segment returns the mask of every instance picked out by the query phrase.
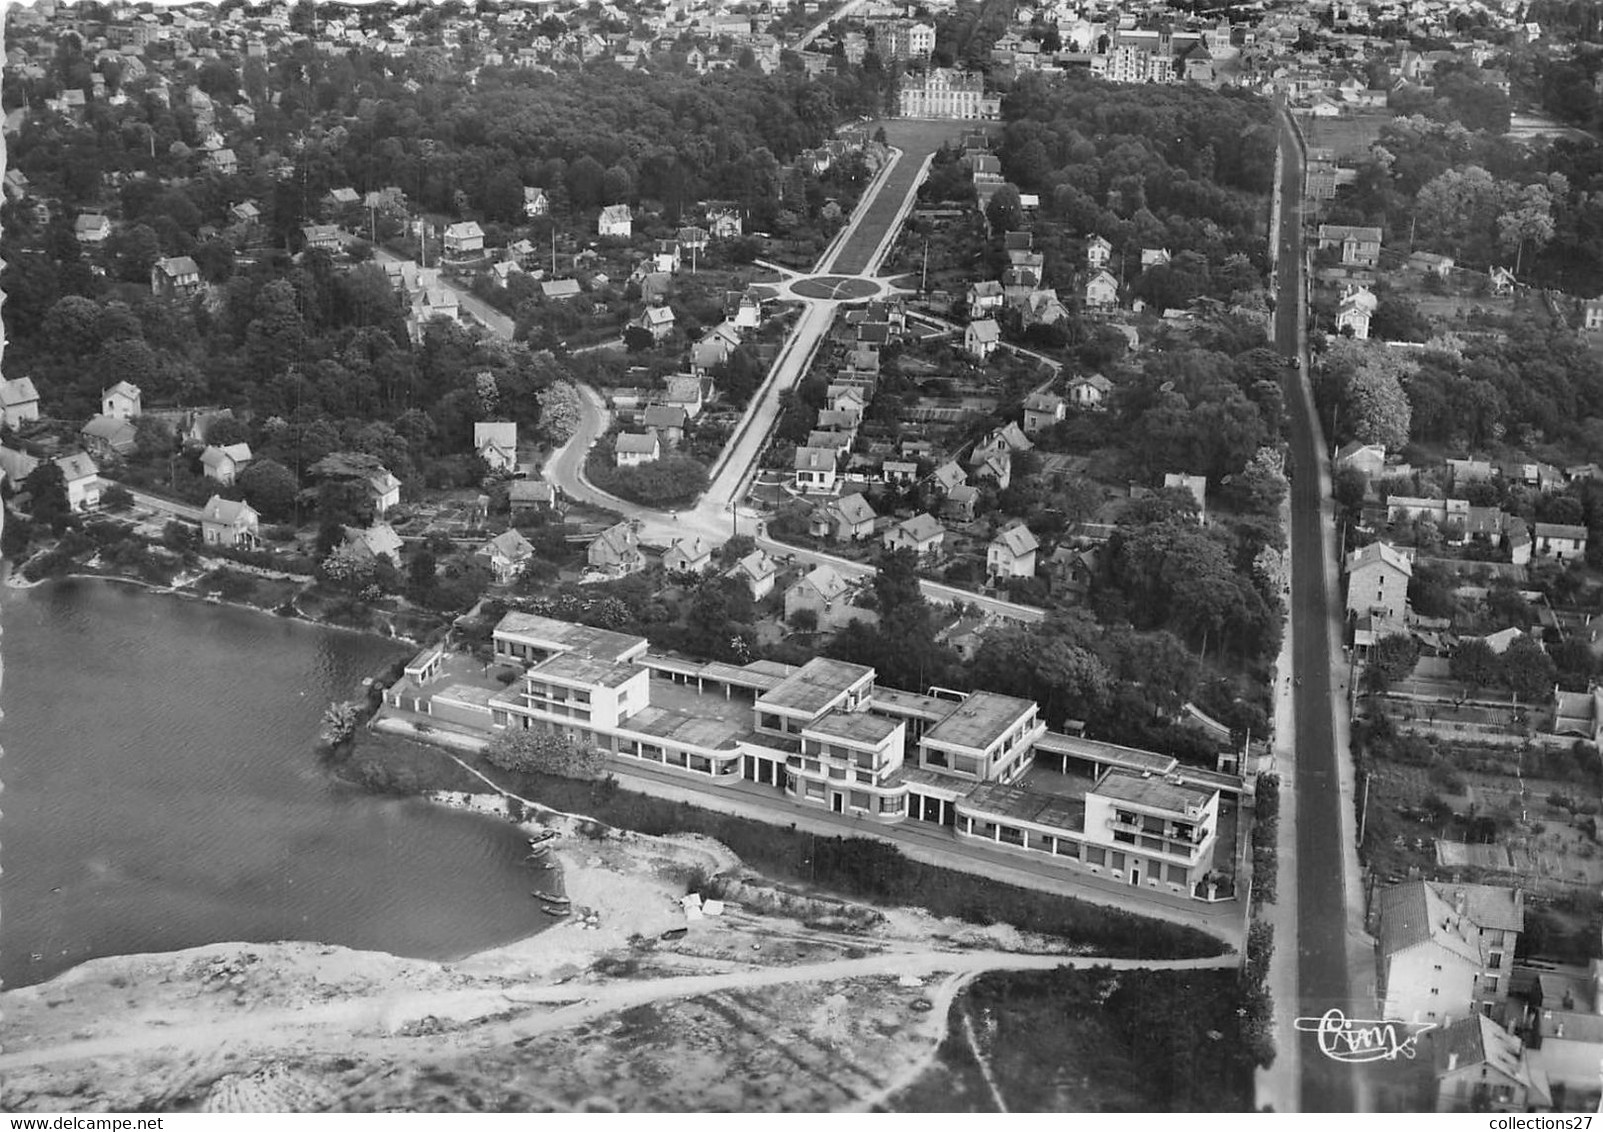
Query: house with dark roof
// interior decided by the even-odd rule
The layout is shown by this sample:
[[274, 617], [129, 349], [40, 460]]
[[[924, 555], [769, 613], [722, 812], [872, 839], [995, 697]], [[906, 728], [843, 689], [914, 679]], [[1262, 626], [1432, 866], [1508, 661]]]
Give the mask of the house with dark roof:
[[859, 541], [872, 536], [877, 514], [865, 496], [860, 493], [847, 494], [815, 509], [810, 518], [810, 532], [814, 537], [831, 538], [839, 542]]
[[1477, 1014], [1455, 1021], [1423, 1035], [1432, 1052], [1436, 1082], [1435, 1111], [1442, 1113], [1523, 1113], [1551, 1111], [1553, 1103], [1545, 1073], [1534, 1067], [1522, 1041], [1489, 1017]]
[[1507, 998], [1515, 948], [1524, 923], [1523, 894], [1517, 889], [1499, 886], [1414, 880], [1388, 886], [1376, 892], [1372, 912], [1382, 1017], [1413, 1022], [1431, 1022], [1441, 1026], [1476, 1013], [1499, 1010]]
[[136, 449], [136, 433], [134, 424], [126, 419], [97, 415], [89, 420], [80, 431], [80, 436], [86, 448], [100, 459], [113, 459], [130, 455]]
[[8, 428], [15, 429], [25, 422], [39, 419], [39, 395], [31, 377], [22, 376], [0, 382], [0, 422]]

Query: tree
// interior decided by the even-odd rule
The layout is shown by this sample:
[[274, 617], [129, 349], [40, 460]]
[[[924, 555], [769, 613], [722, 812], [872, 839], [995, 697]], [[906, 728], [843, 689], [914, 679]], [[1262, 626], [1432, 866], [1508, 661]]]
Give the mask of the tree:
[[1501, 676], [1500, 658], [1482, 638], [1471, 638], [1460, 643], [1450, 658], [1449, 671], [1454, 680], [1462, 682], [1472, 688], [1481, 688], [1496, 684]]
[[23, 488], [31, 497], [30, 514], [35, 525], [49, 528], [58, 537], [66, 528], [72, 516], [67, 494], [65, 477], [61, 468], [54, 461], [42, 461], [22, 481]]
[[559, 379], [537, 392], [536, 397], [540, 407], [540, 430], [543, 436], [554, 444], [565, 443], [575, 432], [581, 417], [581, 406], [580, 395], [575, 385], [569, 381]]
[[406, 597], [415, 603], [426, 606], [430, 604], [434, 596], [438, 581], [438, 565], [436, 557], [426, 546], [416, 551], [408, 565]]
[[337, 747], [350, 741], [354, 736], [361, 719], [361, 705], [354, 701], [338, 701], [330, 704], [324, 711], [323, 720], [322, 739], [332, 747]]
[[117, 512], [124, 511], [132, 507], [135, 501], [132, 492], [121, 484], [114, 484], [102, 493], [101, 498], [102, 508], [107, 511]]
[[1370, 691], [1379, 693], [1385, 691], [1411, 675], [1418, 661], [1420, 653], [1419, 643], [1409, 634], [1390, 634], [1378, 641], [1370, 652], [1365, 672], [1366, 683]]
[[587, 780], [597, 780], [606, 776], [606, 754], [592, 745], [581, 745], [562, 735], [549, 731], [530, 729], [509, 729], [495, 736], [485, 749], [485, 758], [494, 765], [510, 771], [543, 773], [560, 777]]
[[1501, 658], [1501, 680], [1519, 699], [1532, 703], [1544, 701], [1551, 697], [1555, 679], [1555, 665], [1539, 642], [1527, 634], [1521, 634], [1512, 640]]
[[363, 553], [352, 544], [342, 544], [333, 549], [318, 566], [318, 575], [321, 580], [337, 588], [357, 594], [373, 583], [377, 573], [377, 563], [372, 555]]
[[1019, 228], [1022, 222], [1023, 213], [1019, 191], [1011, 185], [1004, 185], [992, 195], [986, 207], [985, 215], [992, 233], [997, 234]]
[[298, 483], [295, 476], [286, 466], [272, 459], [258, 459], [252, 461], [239, 473], [237, 481], [247, 502], [265, 519], [271, 522], [282, 522], [294, 517], [298, 492]]
[[1410, 435], [1411, 407], [1403, 385], [1404, 378], [1418, 371], [1417, 363], [1399, 356], [1380, 344], [1342, 340], [1331, 344], [1327, 363], [1338, 379], [1343, 404], [1342, 425], [1355, 438], [1363, 442], [1383, 445], [1389, 450], [1397, 450], [1407, 443]]

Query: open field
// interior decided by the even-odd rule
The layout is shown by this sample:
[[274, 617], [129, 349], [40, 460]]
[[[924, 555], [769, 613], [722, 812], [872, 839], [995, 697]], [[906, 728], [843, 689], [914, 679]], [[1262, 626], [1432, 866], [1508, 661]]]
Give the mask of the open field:
[[982, 128], [978, 123], [887, 120], [882, 123], [868, 123], [867, 128], [871, 131], [883, 124], [889, 143], [903, 150], [903, 155], [869, 208], [857, 230], [843, 245], [831, 266], [836, 273], [849, 274], [862, 272], [884, 235], [886, 227], [899, 209], [928, 155], [936, 151], [945, 142], [957, 142], [965, 130]]
[[1386, 111], [1373, 111], [1350, 117], [1320, 119], [1298, 114], [1298, 120], [1309, 148], [1327, 148], [1333, 150], [1337, 160], [1367, 156], [1370, 145], [1379, 137], [1380, 129], [1394, 117]]

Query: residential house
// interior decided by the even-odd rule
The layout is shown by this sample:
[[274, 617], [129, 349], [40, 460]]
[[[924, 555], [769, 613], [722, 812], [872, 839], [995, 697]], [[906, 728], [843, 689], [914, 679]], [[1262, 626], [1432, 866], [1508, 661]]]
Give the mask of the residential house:
[[1363, 340], [1369, 337], [1370, 323], [1378, 303], [1376, 296], [1365, 286], [1357, 286], [1344, 289], [1338, 307], [1335, 323], [1338, 333], [1346, 332], [1352, 338]]
[[1587, 538], [1587, 528], [1579, 525], [1544, 523], [1539, 522], [1534, 525], [1535, 543], [1535, 554], [1558, 562], [1573, 561], [1584, 561]]
[[753, 601], [761, 601], [773, 592], [777, 576], [777, 565], [764, 550], [756, 549], [743, 557], [727, 572], [726, 576], [737, 579], [745, 585]]
[[743, 329], [754, 329], [760, 325], [762, 318], [762, 298], [750, 289], [743, 292], [730, 292], [727, 307], [730, 318], [736, 327]]
[[193, 294], [201, 287], [200, 270], [192, 256], [160, 257], [151, 268], [151, 287], [154, 294], [170, 297], [181, 297]]
[[669, 376], [666, 380], [665, 405], [683, 410], [686, 420], [693, 420], [701, 413], [706, 401], [706, 383], [702, 377], [691, 374]]
[[683, 408], [671, 405], [652, 405], [645, 410], [641, 421], [645, 427], [657, 433], [666, 448], [677, 447], [682, 441], [687, 421], [686, 413]]
[[1036, 571], [1036, 560], [1039, 544], [1035, 536], [1023, 522], [1017, 522], [996, 534], [987, 547], [987, 573], [994, 583], [1013, 578], [1033, 577]]
[[541, 289], [542, 299], [548, 301], [564, 301], [580, 297], [582, 293], [581, 285], [577, 279], [563, 279], [542, 281], [540, 285]]
[[243, 442], [225, 446], [207, 446], [200, 457], [204, 475], [226, 485], [234, 483], [240, 470], [253, 458], [249, 445]]
[[632, 238], [632, 217], [627, 204], [613, 204], [602, 209], [598, 219], [598, 234], [603, 237], [612, 236], [626, 238]]
[[242, 548], [253, 548], [259, 539], [259, 514], [245, 501], [228, 500], [213, 494], [203, 508], [201, 525], [203, 545]]
[[1516, 972], [1529, 987], [1525, 994], [1525, 1007], [1513, 1021], [1527, 1042], [1527, 1055], [1533, 1071], [1548, 1083], [1554, 1111], [1595, 1112], [1603, 1101], [1598, 1071], [1603, 1060], [1603, 961], [1594, 958], [1582, 967], [1541, 961]]
[[864, 494], [852, 492], [815, 509], [810, 518], [810, 532], [814, 537], [825, 538], [831, 537], [838, 542], [858, 541], [872, 536], [877, 515]]
[[940, 522], [927, 512], [922, 512], [887, 529], [883, 537], [883, 546], [888, 550], [911, 549], [920, 559], [936, 557], [940, 552], [944, 541], [945, 529]]
[[462, 221], [450, 225], [445, 228], [443, 240], [445, 255], [453, 257], [483, 254], [485, 237], [482, 229], [476, 221]]
[[404, 542], [390, 524], [376, 520], [366, 528], [344, 527], [344, 545], [360, 558], [375, 561], [382, 559], [394, 567], [400, 567]]
[[1507, 268], [1500, 265], [1493, 265], [1489, 270], [1489, 277], [1492, 294], [1500, 297], [1512, 294], [1518, 284], [1514, 274]]
[[655, 462], [661, 458], [662, 452], [661, 442], [657, 433], [650, 431], [642, 433], [623, 432], [618, 435], [615, 442], [615, 463], [617, 467], [633, 467]]
[[712, 565], [712, 546], [699, 536], [687, 536], [674, 541], [662, 559], [663, 568], [671, 573], [702, 573]]
[[1412, 574], [1412, 558], [1386, 542], [1376, 542], [1349, 554], [1345, 564], [1348, 581], [1346, 609], [1349, 616], [1378, 614], [1388, 619], [1402, 619], [1407, 608], [1407, 587]]
[[375, 516], [381, 517], [391, 508], [400, 503], [401, 481], [385, 468], [381, 467], [365, 478], [368, 497], [374, 509]]
[[988, 358], [995, 350], [1000, 342], [1000, 327], [994, 319], [987, 318], [967, 324], [964, 335], [964, 349], [973, 358], [982, 361]]
[[705, 371], [727, 360], [729, 356], [741, 342], [741, 332], [731, 323], [726, 321], [708, 331], [692, 348], [692, 364], [695, 369]]
[[1350, 467], [1359, 471], [1368, 478], [1373, 479], [1381, 475], [1385, 464], [1386, 450], [1383, 445], [1359, 442], [1355, 440], [1343, 445], [1336, 454], [1335, 463], [1337, 470]]
[[211, 170], [223, 176], [234, 176], [238, 171], [238, 160], [234, 150], [228, 147], [224, 147], [209, 152], [206, 156], [206, 160]]
[[681, 256], [680, 247], [676, 240], [656, 240], [652, 256], [652, 271], [672, 274], [677, 272], [681, 265]]
[[77, 240], [81, 243], [96, 245], [104, 243], [111, 233], [111, 223], [104, 214], [86, 213], [77, 216], [74, 226], [74, 233]]
[[99, 507], [102, 485], [99, 476], [99, 468], [93, 459], [84, 452], [55, 458], [54, 462], [63, 473], [69, 508], [74, 511], [86, 511]]
[[1140, 262], [1143, 270], [1150, 267], [1165, 266], [1171, 262], [1171, 255], [1167, 248], [1161, 249], [1142, 249], [1140, 255]]
[[670, 306], [647, 306], [633, 324], [648, 331], [654, 343], [660, 343], [671, 335], [676, 325], [675, 313]]
[[142, 412], [142, 391], [138, 386], [124, 380], [103, 391], [101, 415], [126, 420], [138, 417]]
[[1376, 266], [1380, 254], [1382, 237], [1381, 230], [1377, 227], [1322, 224], [1317, 228], [1317, 249], [1321, 251], [1334, 248], [1339, 250], [1341, 264], [1371, 268]]
[[784, 595], [785, 620], [794, 624], [798, 613], [804, 610], [811, 611], [821, 627], [825, 622], [827, 615], [836, 611], [837, 605], [844, 606], [852, 591], [852, 587], [832, 565], [826, 564], [816, 567], [788, 588]]
[[307, 250], [339, 251], [341, 244], [341, 235], [337, 226], [329, 224], [305, 225], [301, 230]]
[[1088, 267], [1094, 272], [1099, 272], [1107, 267], [1111, 259], [1112, 247], [1111, 243], [1102, 236], [1098, 234], [1090, 237], [1086, 245], [1086, 258]]
[[1164, 489], [1177, 488], [1186, 490], [1196, 502], [1199, 523], [1206, 523], [1206, 476], [1177, 473], [1167, 473], [1164, 479]]
[[992, 317], [1004, 307], [1005, 293], [1002, 283], [994, 280], [986, 280], [971, 284], [968, 294], [968, 308], [969, 318], [975, 320]]
[[1582, 305], [1582, 324], [1584, 330], [1591, 331], [1603, 330], [1603, 297], [1587, 300]]
[[30, 377], [24, 376], [0, 382], [0, 422], [10, 429], [17, 429], [22, 423], [39, 419], [39, 399], [36, 387]]
[[1038, 391], [1026, 397], [1023, 407], [1023, 428], [1026, 433], [1033, 433], [1051, 427], [1066, 417], [1066, 403], [1063, 397], [1055, 393]]
[[1114, 276], [1104, 268], [1097, 271], [1086, 283], [1084, 289], [1084, 302], [1086, 309], [1094, 311], [1105, 311], [1117, 306], [1118, 283]]
[[816, 448], [804, 446], [796, 449], [794, 460], [794, 483], [797, 490], [812, 493], [828, 493], [835, 489], [838, 476], [839, 452], [834, 448]]
[[516, 468], [518, 448], [518, 431], [516, 422], [502, 421], [495, 422], [481, 421], [474, 423], [473, 443], [475, 452], [493, 472], [511, 472]]
[[742, 235], [743, 223], [739, 211], [731, 207], [709, 210], [707, 222], [712, 236], [719, 239], [732, 239]]
[[619, 577], [643, 570], [647, 562], [639, 547], [636, 530], [630, 522], [623, 521], [605, 530], [590, 544], [587, 553], [587, 561], [590, 567], [614, 577]]
[[561, 498], [553, 484], [539, 479], [513, 479], [509, 485], [509, 506], [514, 514], [520, 510], [561, 513], [564, 509]]
[[1425, 251], [1416, 251], [1409, 256], [1407, 263], [1408, 270], [1422, 274], [1432, 275], [1443, 280], [1448, 280], [1455, 265], [1454, 257]]
[[509, 529], [486, 541], [475, 553], [476, 557], [486, 559], [497, 584], [507, 584], [519, 575], [535, 553], [533, 545], [516, 529]]
[[1435, 1111], [1442, 1113], [1526, 1113], [1551, 1111], [1553, 1103], [1546, 1074], [1533, 1066], [1533, 1060], [1521, 1040], [1489, 1017], [1479, 1014], [1461, 1018], [1423, 1036], [1433, 1052], [1436, 1083]]
[[968, 478], [967, 472], [953, 459], [937, 467], [931, 475], [931, 482], [935, 490], [943, 494], [949, 494], [955, 488], [966, 483]]
[[965, 483], [952, 488], [941, 502], [940, 511], [942, 518], [961, 524], [971, 523], [975, 520], [981, 493], [977, 487]]
[[99, 459], [113, 459], [125, 457], [136, 449], [136, 433], [134, 424], [126, 419], [97, 415], [89, 420], [80, 431], [80, 436], [87, 450]]
[[1449, 458], [1444, 462], [1449, 474], [1449, 482], [1451, 490], [1462, 491], [1471, 483], [1493, 481], [1497, 475], [1497, 468], [1488, 460]]
[[1067, 388], [1068, 398], [1078, 409], [1100, 411], [1106, 407], [1106, 399], [1113, 389], [1113, 383], [1099, 372], [1087, 375], [1078, 375], [1070, 379]]
[[524, 187], [524, 211], [525, 217], [531, 219], [549, 214], [549, 197], [543, 188], [537, 187]]
[[1454, 1020], [1473, 1016], [1477, 976], [1480, 970], [1480, 952], [1473, 937], [1474, 928], [1426, 881], [1418, 880], [1381, 887], [1375, 896], [1378, 996], [1384, 1004], [1379, 1017], [1407, 1022], [1428, 1022], [1443, 1026]]

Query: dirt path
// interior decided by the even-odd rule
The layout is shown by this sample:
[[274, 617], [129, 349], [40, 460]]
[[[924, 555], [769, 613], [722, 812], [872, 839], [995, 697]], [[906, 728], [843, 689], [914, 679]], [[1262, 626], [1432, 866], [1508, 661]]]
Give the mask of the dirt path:
[[[925, 951], [706, 975], [691, 975], [594, 985], [549, 985], [509, 991], [499, 987], [415, 992], [257, 1012], [217, 1021], [186, 1020], [180, 1030], [156, 1014], [127, 1019], [117, 1035], [0, 1054], [0, 1075], [24, 1067], [125, 1056], [151, 1057], [159, 1051], [181, 1051], [220, 1063], [226, 1051], [292, 1049], [301, 1055], [320, 1049], [384, 1056], [415, 1050], [418, 1040], [467, 1047], [501, 1047], [640, 1005], [726, 992], [867, 977], [925, 976], [949, 972], [968, 978], [987, 971], [1109, 966], [1115, 969], [1217, 969], [1236, 965], [1235, 956], [1159, 961], [1019, 954], [989, 951], [967, 952]], [[419, 1038], [399, 1035], [400, 1029], [427, 1016], [454, 1022], [460, 1028]], [[545, 1005], [556, 1008], [534, 1016], [505, 1019], [506, 1012]], [[948, 1007], [960, 981], [948, 980], [941, 990]], [[498, 1015], [503, 1018], [481, 1025], [475, 1020]]]
[[994, 1104], [999, 1112], [1005, 1114], [1009, 1112], [1001, 1093], [999, 1085], [992, 1071], [987, 1058], [982, 1051], [975, 1031], [971, 1014], [965, 1009], [962, 1016], [964, 1035], [970, 1051], [989, 1090]]

